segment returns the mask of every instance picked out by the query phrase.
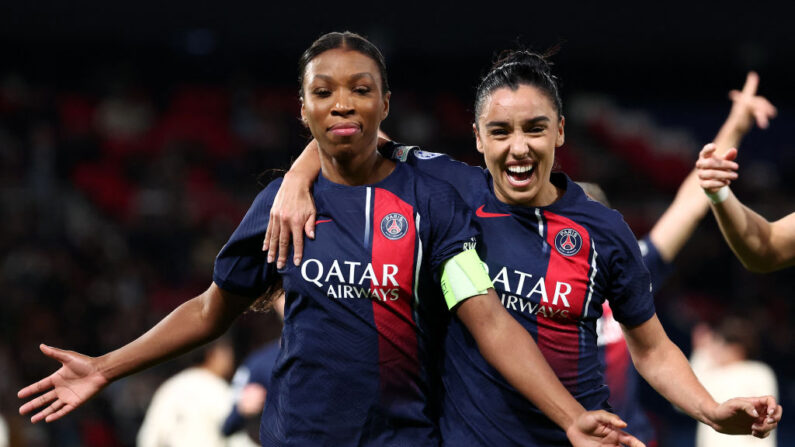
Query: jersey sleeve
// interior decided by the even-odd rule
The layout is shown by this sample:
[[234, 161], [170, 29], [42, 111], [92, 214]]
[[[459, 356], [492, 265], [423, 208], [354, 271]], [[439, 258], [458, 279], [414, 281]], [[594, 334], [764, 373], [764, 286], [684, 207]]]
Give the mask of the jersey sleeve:
[[644, 263], [650, 274], [651, 282], [653, 289], [653, 293], [657, 293], [672, 272], [673, 268], [672, 264], [663, 260], [656, 246], [648, 235], [638, 242], [640, 250]]
[[462, 197], [467, 198], [474, 188], [487, 177], [484, 168], [472, 166], [456, 160], [445, 154], [425, 151], [421, 150], [418, 146], [410, 146], [394, 142], [392, 142], [379, 148], [382, 155], [397, 162], [404, 162], [427, 174], [451, 184]]
[[431, 237], [428, 252], [431, 265], [433, 271], [439, 272], [445, 261], [467, 249], [475, 249], [477, 240], [479, 236], [479, 232], [472, 221], [472, 212], [457, 192], [446, 183], [438, 182], [428, 196], [430, 200], [427, 204]]
[[637, 241], [628, 226], [622, 219], [618, 218], [615, 226], [614, 242], [615, 246], [609, 264], [609, 288], [610, 306], [617, 321], [628, 326], [636, 326], [645, 322], [654, 315], [655, 310], [649, 273], [644, 264]]
[[228, 241], [216, 257], [213, 275], [213, 280], [221, 289], [244, 296], [258, 296], [265, 292], [268, 286], [278, 278], [274, 263], [267, 264], [266, 255], [261, 249], [263, 240], [268, 223], [270, 210], [276, 193], [281, 182], [280, 178], [269, 184], [256, 198], [241, 222]]

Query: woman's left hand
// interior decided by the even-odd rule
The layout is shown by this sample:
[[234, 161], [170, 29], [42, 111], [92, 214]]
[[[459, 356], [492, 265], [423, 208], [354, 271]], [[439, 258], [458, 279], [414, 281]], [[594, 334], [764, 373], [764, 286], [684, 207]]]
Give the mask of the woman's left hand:
[[716, 407], [708, 417], [710, 424], [716, 431], [727, 434], [750, 434], [759, 438], [764, 438], [776, 427], [782, 416], [783, 409], [771, 395], [766, 397], [740, 398], [731, 399]]

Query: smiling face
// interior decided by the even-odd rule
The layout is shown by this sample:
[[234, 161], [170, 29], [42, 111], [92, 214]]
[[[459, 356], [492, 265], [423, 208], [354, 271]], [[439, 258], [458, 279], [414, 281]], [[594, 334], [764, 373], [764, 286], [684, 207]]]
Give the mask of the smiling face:
[[343, 161], [375, 155], [379, 124], [386, 118], [389, 108], [389, 94], [381, 91], [381, 77], [376, 61], [358, 51], [338, 48], [323, 52], [310, 61], [305, 68], [301, 113], [302, 118], [317, 141], [322, 153], [339, 161]]
[[555, 149], [563, 144], [565, 120], [559, 115], [548, 96], [534, 86], [522, 84], [515, 90], [505, 87], [495, 90], [483, 104], [482, 111], [474, 127], [478, 151], [484, 154], [485, 163], [493, 178], [495, 194], [500, 201], [512, 205], [545, 206], [554, 202], [558, 195], [556, 188], [549, 179], [554, 161]]

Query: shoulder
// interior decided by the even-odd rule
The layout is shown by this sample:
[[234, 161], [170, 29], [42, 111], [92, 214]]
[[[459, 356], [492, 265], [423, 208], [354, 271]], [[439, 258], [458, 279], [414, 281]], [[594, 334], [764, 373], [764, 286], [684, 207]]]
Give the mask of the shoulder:
[[425, 171], [406, 166], [405, 168], [411, 172], [416, 198], [419, 205], [433, 211], [434, 208], [438, 208], [443, 205], [466, 204], [459, 191], [450, 183], [436, 177]]
[[[424, 170], [428, 170], [446, 180], [459, 178], [471, 180], [478, 178], [482, 179], [486, 178], [487, 171], [483, 167], [472, 166], [464, 162], [459, 161], [444, 153], [434, 152], [422, 149], [418, 146], [408, 145], [397, 142], [390, 142], [379, 149], [383, 157], [390, 158], [397, 162], [401, 162]], [[450, 176], [453, 174], [460, 177]]]
[[272, 202], [282, 183], [284, 177], [278, 177], [267, 184], [257, 195], [254, 201], [255, 203], [262, 202]]
[[746, 361], [742, 363], [742, 369], [744, 372], [744, 374], [752, 375], [758, 378], [764, 378], [769, 379], [775, 381], [775, 373], [771, 367], [765, 363], [758, 361]]
[[589, 233], [597, 237], [597, 242], [600, 238], [604, 240], [625, 239], [630, 238], [632, 243], [636, 245], [634, 236], [625, 221], [621, 213], [614, 209], [609, 208], [599, 202], [588, 197], [579, 185], [561, 173], [562, 179], [558, 176], [557, 183], [566, 182], [566, 191], [559, 208], [562, 213], [587, 229]]

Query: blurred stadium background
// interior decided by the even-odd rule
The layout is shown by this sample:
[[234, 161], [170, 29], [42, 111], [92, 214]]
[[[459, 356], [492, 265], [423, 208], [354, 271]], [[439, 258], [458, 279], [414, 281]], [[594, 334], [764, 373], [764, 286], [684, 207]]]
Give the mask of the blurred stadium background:
[[[678, 185], [692, 167], [700, 147], [712, 138], [729, 111], [728, 90], [741, 87], [748, 69], [761, 73], [761, 90], [780, 110], [768, 131], [753, 130], [740, 149], [741, 177], [734, 189], [745, 202], [771, 219], [795, 210], [795, 104], [792, 15], [781, 3], [727, 1], [710, 5], [677, 0], [640, 6], [633, 2], [600, 3], [443, 5], [409, 2], [391, 5], [315, 2], [208, 4], [193, 2], [59, 2], [51, 1], [0, 3], [0, 311], [0, 412], [9, 424], [13, 446], [131, 446], [152, 392], [163, 379], [186, 365], [183, 358], [114, 384], [90, 404], [56, 424], [34, 426], [17, 415], [16, 390], [56, 368], [37, 348], [40, 342], [96, 355], [121, 345], [145, 330], [184, 299], [201, 292], [210, 282], [214, 257], [273, 168], [285, 168], [305, 144], [307, 133], [299, 124], [295, 66], [301, 51], [323, 32], [348, 29], [367, 35], [386, 53], [393, 95], [391, 115], [383, 128], [396, 139], [479, 164], [470, 127], [474, 88], [498, 51], [520, 44], [543, 50], [559, 43], [563, 48], [553, 60], [562, 83], [568, 136], [558, 155], [560, 165], [573, 179], [599, 182], [638, 236], [645, 234], [672, 199]], [[690, 348], [690, 330], [696, 321], [715, 321], [726, 313], [740, 312], [752, 319], [765, 334], [761, 358], [776, 369], [785, 410], [795, 404], [794, 270], [761, 276], [744, 271], [725, 244], [709, 214], [675, 263], [677, 272], [655, 299], [667, 331], [687, 355]], [[642, 393], [665, 446], [692, 446], [694, 423], [647, 389]], [[279, 333], [272, 315], [246, 315], [233, 330], [240, 357]], [[795, 445], [795, 434], [785, 414], [778, 445]]]

